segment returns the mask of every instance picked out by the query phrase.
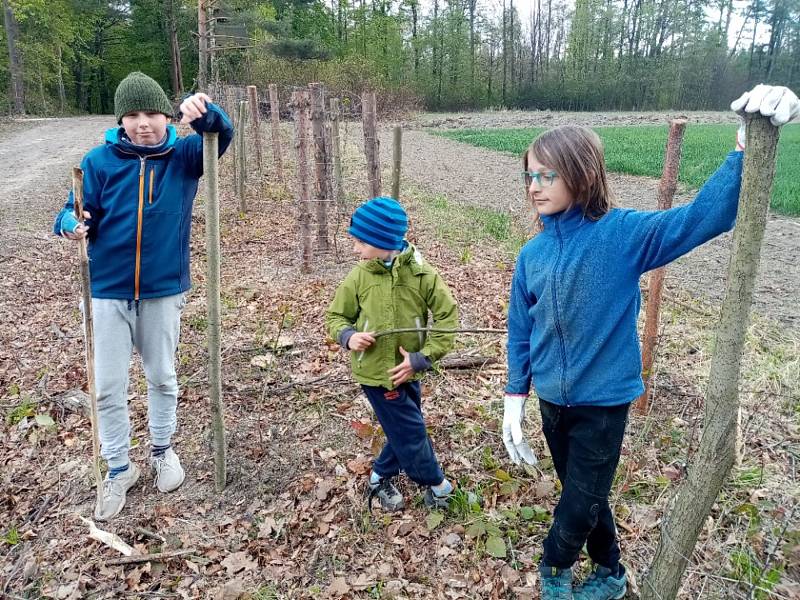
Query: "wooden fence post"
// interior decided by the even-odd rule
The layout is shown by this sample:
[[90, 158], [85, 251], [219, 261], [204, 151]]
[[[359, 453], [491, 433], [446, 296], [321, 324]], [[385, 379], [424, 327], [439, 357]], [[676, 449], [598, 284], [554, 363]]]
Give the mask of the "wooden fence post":
[[301, 272], [306, 273], [311, 273], [312, 255], [310, 200], [308, 184], [307, 143], [309, 124], [308, 112], [310, 104], [309, 93], [302, 91], [295, 91], [292, 95], [292, 108], [294, 113], [295, 131], [295, 144], [297, 156], [297, 177], [299, 197], [298, 201], [297, 214], [301, 251]]
[[285, 183], [283, 171], [281, 146], [280, 139], [280, 123], [279, 100], [278, 92], [276, 83], [269, 86], [270, 108], [271, 112], [272, 134], [273, 159], [278, 180], [282, 183]]
[[767, 218], [775, 170], [779, 129], [771, 124], [768, 118], [758, 115], [748, 118], [742, 185], [728, 273], [726, 293], [722, 305], [706, 395], [704, 425], [699, 447], [689, 468], [686, 480], [682, 483], [668, 512], [662, 521], [660, 540], [652, 563], [641, 588], [641, 600], [672, 600], [677, 596], [683, 575], [694, 550], [700, 532], [735, 461], [740, 406], [738, 397], [741, 362], [749, 320], [749, 314]]
[[221, 370], [221, 322], [220, 299], [220, 246], [218, 176], [218, 133], [203, 133], [203, 143], [204, 174], [206, 190], [206, 223], [207, 277], [206, 281], [208, 310], [207, 327], [209, 362], [209, 394], [211, 406], [214, 455], [215, 488], [219, 493], [226, 486], [226, 448]]
[[314, 193], [316, 205], [317, 227], [317, 246], [320, 252], [329, 251], [327, 205], [329, 200], [327, 192], [327, 157], [325, 145], [325, 107], [323, 86], [319, 83], [310, 83], [309, 87], [311, 94], [311, 120], [314, 144], [315, 174], [315, 180]]
[[237, 195], [239, 199], [239, 211], [244, 214], [247, 210], [246, 200], [247, 158], [245, 129], [247, 118], [247, 100], [242, 100], [238, 102], [237, 121], [237, 155], [238, 159], [237, 178]]
[[[635, 410], [640, 414], [648, 413], [653, 379], [653, 369], [658, 332], [659, 319], [662, 296], [662, 289], [666, 271], [663, 267], [651, 272], [649, 276], [646, 314], [642, 352], [642, 374], [645, 384], [645, 390], [635, 403]], [[658, 192], [658, 210], [665, 210], [671, 207], [676, 188], [680, 162], [682, 141], [687, 119], [674, 119], [670, 124], [662, 175]]]
[[377, 127], [376, 104], [376, 97], [375, 92], [366, 92], [362, 98], [362, 112], [365, 154], [367, 163], [368, 187], [368, 194], [370, 198], [381, 196], [381, 179], [379, 145]]
[[254, 84], [247, 87], [248, 93], [252, 134], [256, 159], [258, 165], [259, 175], [263, 175], [262, 153], [260, 129], [260, 113], [258, 103], [257, 87]]
[[400, 180], [402, 155], [402, 130], [401, 126], [395, 126], [393, 130], [393, 159], [392, 182], [392, 197], [399, 201]]
[[341, 114], [339, 98], [330, 98], [330, 105], [331, 141], [331, 149], [333, 168], [334, 195], [337, 206], [337, 210], [341, 212], [344, 197], [343, 190], [343, 184], [341, 155], [339, 121]]

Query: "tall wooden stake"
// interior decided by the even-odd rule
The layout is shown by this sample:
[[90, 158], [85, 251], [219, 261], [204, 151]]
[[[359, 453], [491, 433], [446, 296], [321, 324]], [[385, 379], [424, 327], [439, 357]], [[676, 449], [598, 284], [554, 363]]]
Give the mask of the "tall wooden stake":
[[[100, 449], [98, 412], [96, 390], [95, 363], [94, 358], [95, 354], [90, 270], [86, 236], [78, 242], [78, 251], [80, 267], [85, 339], [85, 358], [87, 373], [87, 384], [90, 400], [90, 419], [92, 431], [93, 469], [96, 484], [97, 500], [97, 506], [103, 508], [102, 477], [100, 467]], [[83, 170], [75, 166], [72, 171], [73, 199], [75, 217], [83, 223]]]
[[198, 52], [199, 64], [197, 82], [199, 91], [207, 91], [208, 79], [209, 52], [208, 37], [208, 22], [206, 8], [206, 4], [207, 0], [198, 0], [198, 34], [199, 54]]
[[700, 445], [688, 473], [662, 523], [660, 540], [654, 559], [641, 587], [641, 600], [673, 600], [679, 591], [683, 574], [693, 553], [699, 533], [735, 460], [739, 405], [738, 391], [741, 361], [749, 318], [749, 314], [767, 216], [775, 169], [779, 130], [761, 115], [748, 119], [742, 186], [728, 274], [726, 294], [723, 302], [706, 395], [704, 427]]
[[368, 185], [368, 193], [370, 197], [377, 197], [381, 195], [381, 178], [380, 165], [379, 142], [377, 135], [376, 97], [374, 92], [366, 92], [362, 99], [362, 114], [363, 124], [365, 153], [367, 165]]
[[206, 190], [206, 247], [208, 260], [206, 281], [208, 313], [207, 326], [209, 362], [209, 395], [211, 404], [214, 458], [215, 487], [218, 492], [224, 490], [226, 483], [226, 441], [222, 392], [221, 359], [220, 265], [220, 244], [218, 178], [218, 133], [203, 133], [203, 146], [204, 172]]
[[260, 127], [260, 116], [259, 111], [257, 89], [255, 85], [251, 85], [247, 87], [248, 93], [252, 134], [256, 158], [258, 165], [259, 175], [263, 175], [262, 154]]
[[[662, 290], [666, 269], [662, 267], [651, 272], [649, 276], [649, 283], [643, 344], [642, 349], [642, 374], [645, 384], [645, 390], [635, 403], [635, 410], [641, 414], [648, 413], [653, 377], [653, 367], [657, 340]], [[681, 153], [682, 139], [687, 121], [683, 119], [675, 119], [670, 122], [664, 165], [658, 192], [658, 207], [661, 211], [671, 208], [677, 183]]]
[[239, 200], [239, 209], [242, 214], [247, 213], [246, 194], [247, 164], [247, 154], [246, 137], [244, 133], [247, 119], [247, 100], [242, 100], [238, 103], [236, 131], [237, 129], [237, 156], [238, 160], [237, 177], [237, 193]]
[[399, 201], [402, 152], [402, 130], [401, 126], [395, 126], [393, 129], [393, 154], [392, 187], [392, 197]]
[[295, 132], [295, 144], [297, 155], [297, 180], [299, 193], [298, 204], [298, 216], [299, 236], [301, 244], [301, 272], [306, 273], [311, 273], [312, 255], [310, 199], [308, 181], [307, 146], [309, 127], [309, 120], [308, 113], [310, 101], [308, 92], [296, 91], [292, 93], [292, 107], [294, 112]]
[[273, 158], [277, 176], [280, 183], [285, 183], [283, 171], [281, 146], [280, 139], [280, 117], [278, 92], [276, 83], [269, 86], [270, 108], [271, 112], [272, 136]]
[[309, 87], [311, 94], [311, 121], [314, 144], [315, 176], [314, 192], [316, 208], [317, 224], [317, 246], [320, 251], [325, 252], [329, 250], [328, 231], [328, 218], [327, 211], [329, 199], [327, 192], [328, 187], [327, 166], [328, 161], [325, 144], [325, 113], [324, 90], [321, 83], [310, 83]]
[[334, 192], [337, 205], [337, 210], [341, 211], [344, 198], [340, 143], [339, 120], [341, 115], [340, 106], [340, 102], [338, 98], [330, 98], [331, 143], [332, 157], [333, 166]]

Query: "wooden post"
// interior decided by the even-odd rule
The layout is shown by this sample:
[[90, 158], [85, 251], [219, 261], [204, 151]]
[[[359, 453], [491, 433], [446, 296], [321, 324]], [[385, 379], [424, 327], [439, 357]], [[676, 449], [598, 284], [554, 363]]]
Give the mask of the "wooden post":
[[330, 98], [330, 105], [331, 141], [331, 150], [333, 166], [334, 195], [337, 205], [337, 210], [341, 212], [344, 197], [343, 190], [343, 184], [340, 143], [339, 120], [341, 115], [340, 106], [340, 102], [338, 98]]
[[[650, 272], [643, 343], [642, 348], [642, 375], [645, 385], [645, 390], [635, 403], [635, 410], [640, 414], [648, 413], [653, 377], [653, 369], [658, 332], [660, 308], [662, 297], [662, 289], [666, 271], [663, 267]], [[664, 165], [658, 192], [658, 210], [665, 210], [671, 208], [677, 183], [681, 153], [682, 140], [686, 124], [686, 119], [675, 119], [670, 122]]]
[[375, 92], [366, 92], [362, 99], [362, 113], [365, 149], [365, 153], [367, 164], [368, 188], [368, 194], [370, 198], [381, 196], [381, 178], [380, 165], [379, 142], [377, 135], [376, 100]]
[[276, 84], [270, 84], [269, 89], [272, 129], [272, 135], [273, 157], [275, 167], [278, 180], [282, 183], [285, 183], [283, 172], [281, 147], [280, 140], [280, 123], [279, 100], [277, 86]]
[[[78, 241], [78, 251], [80, 267], [85, 339], [85, 358], [87, 374], [87, 386], [90, 399], [90, 420], [92, 431], [93, 469], [96, 484], [97, 504], [102, 510], [103, 502], [103, 481], [100, 466], [100, 449], [98, 412], [96, 391], [94, 334], [90, 270], [86, 236]], [[83, 170], [75, 166], [72, 171], [73, 199], [75, 217], [82, 223], [83, 219]]]
[[298, 221], [301, 252], [301, 272], [306, 273], [311, 273], [312, 255], [310, 201], [308, 183], [307, 147], [309, 127], [308, 111], [310, 104], [309, 92], [295, 91], [292, 95], [292, 108], [294, 113], [295, 131], [295, 144], [297, 155], [297, 179], [299, 195], [298, 202]]
[[252, 134], [256, 160], [258, 164], [259, 175], [263, 175], [262, 154], [260, 130], [260, 117], [258, 103], [257, 89], [255, 85], [251, 85], [247, 87], [248, 93]]
[[314, 194], [316, 206], [317, 226], [317, 246], [320, 252], [325, 252], [329, 251], [327, 205], [329, 201], [327, 190], [328, 183], [327, 178], [327, 157], [325, 145], [325, 107], [323, 86], [319, 83], [310, 83], [309, 87], [311, 94], [311, 121], [314, 144], [315, 176]]
[[208, 22], [206, 8], [206, 0], [198, 0], [198, 24], [199, 64], [197, 80], [198, 89], [203, 92], [207, 91], [208, 79], [208, 56], [209, 52], [208, 47]]
[[238, 105], [236, 131], [237, 129], [237, 154], [238, 158], [237, 179], [237, 193], [239, 200], [239, 211], [243, 214], [247, 212], [246, 197], [247, 161], [246, 138], [244, 133], [247, 119], [247, 101], [241, 100]]
[[209, 364], [209, 396], [211, 405], [214, 459], [215, 487], [218, 492], [222, 491], [226, 484], [226, 442], [222, 393], [221, 360], [220, 265], [220, 243], [218, 177], [218, 133], [203, 133], [203, 143], [204, 174], [206, 190], [206, 249], [208, 258], [206, 283], [208, 312], [207, 329]]
[[743, 174], [738, 214], [729, 266], [726, 293], [722, 306], [706, 396], [704, 426], [699, 448], [688, 473], [662, 523], [661, 537], [651, 566], [641, 587], [641, 600], [673, 600], [679, 591], [682, 577], [694, 550], [698, 536], [735, 461], [739, 406], [738, 392], [742, 354], [748, 325], [750, 309], [768, 211], [775, 169], [779, 130], [766, 118], [759, 115], [748, 119]]
[[399, 201], [400, 179], [401, 171], [402, 149], [402, 130], [401, 126], [395, 126], [393, 130], [393, 159], [392, 182], [392, 197]]

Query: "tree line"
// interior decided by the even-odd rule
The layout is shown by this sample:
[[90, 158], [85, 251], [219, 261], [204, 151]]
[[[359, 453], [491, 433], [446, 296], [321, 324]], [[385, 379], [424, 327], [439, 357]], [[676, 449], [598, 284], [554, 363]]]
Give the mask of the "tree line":
[[[131, 70], [143, 70], [160, 81], [174, 96], [213, 83], [302, 85], [319, 80], [338, 92], [357, 94], [370, 87], [394, 104], [417, 105], [433, 110], [509, 107], [567, 110], [721, 109], [743, 89], [761, 81], [800, 87], [800, 4], [799, 0], [534, 0], [530, 14], [522, 14], [514, 0], [266, 0], [2, 0], [6, 52], [0, 54], [1, 113], [60, 114], [75, 112], [112, 113], [114, 86]], [[200, 69], [199, 48], [206, 48], [209, 58]]]

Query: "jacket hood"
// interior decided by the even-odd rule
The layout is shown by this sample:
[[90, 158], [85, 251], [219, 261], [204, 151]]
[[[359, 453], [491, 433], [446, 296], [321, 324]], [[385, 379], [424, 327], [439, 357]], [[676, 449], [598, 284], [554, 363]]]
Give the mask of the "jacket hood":
[[[408, 266], [412, 271], [416, 275], [423, 273], [423, 268], [424, 260], [418, 249], [406, 240], [404, 249], [395, 258], [392, 267], [394, 270], [398, 265]], [[360, 267], [371, 273], [381, 274], [390, 272], [381, 259], [372, 259], [360, 263]]]

